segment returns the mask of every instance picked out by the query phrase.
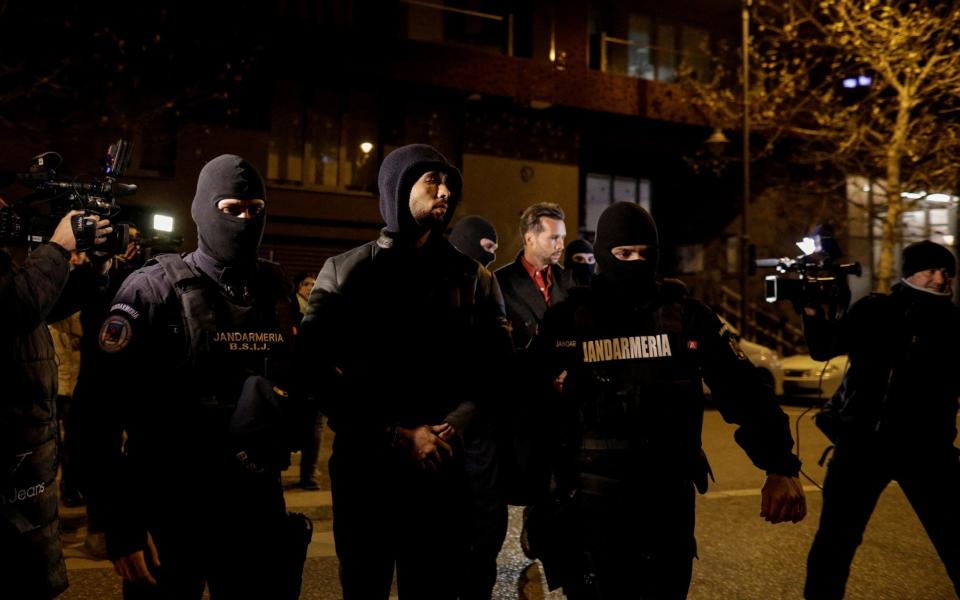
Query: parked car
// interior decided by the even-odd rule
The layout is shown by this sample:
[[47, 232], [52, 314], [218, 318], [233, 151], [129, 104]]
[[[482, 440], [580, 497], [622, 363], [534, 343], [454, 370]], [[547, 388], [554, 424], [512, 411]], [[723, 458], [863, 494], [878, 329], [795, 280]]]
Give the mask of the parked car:
[[[749, 359], [761, 372], [766, 382], [772, 386], [776, 395], [780, 396], [784, 394], [784, 374], [781, 365], [781, 360], [776, 351], [768, 347], [746, 340], [740, 339], [740, 347]], [[739, 340], [739, 333], [736, 328], [731, 325], [721, 317], [721, 319]], [[709, 394], [709, 388], [704, 383], [704, 392]]]
[[841, 355], [833, 358], [826, 362], [814, 360], [809, 354], [801, 354], [783, 358], [781, 362], [784, 376], [784, 392], [787, 396], [803, 398], [823, 402], [831, 398], [836, 392], [842, 382], [848, 366], [848, 355]]

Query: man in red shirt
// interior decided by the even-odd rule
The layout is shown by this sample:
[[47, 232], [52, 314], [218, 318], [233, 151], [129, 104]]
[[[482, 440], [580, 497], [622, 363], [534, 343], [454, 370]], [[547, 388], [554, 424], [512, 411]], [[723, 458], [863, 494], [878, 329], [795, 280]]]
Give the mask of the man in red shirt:
[[497, 454], [503, 459], [498, 466], [496, 476], [499, 498], [489, 506], [486, 544], [475, 550], [476, 561], [490, 565], [486, 572], [495, 573], [496, 556], [505, 536], [507, 520], [506, 504], [532, 505], [539, 499], [535, 495], [545, 487], [544, 476], [549, 477], [544, 455], [537, 450], [543, 446], [537, 438], [540, 430], [536, 425], [542, 412], [543, 397], [534, 387], [534, 370], [528, 362], [526, 350], [537, 333], [542, 317], [549, 307], [566, 299], [562, 275], [564, 270], [558, 264], [563, 254], [566, 232], [564, 211], [557, 204], [542, 202], [527, 207], [521, 215], [520, 228], [524, 243], [523, 249], [513, 262], [497, 270], [495, 274], [502, 292], [516, 350], [514, 371], [509, 380], [517, 383], [506, 391], [495, 415], [495, 427], [501, 448]]
[[525, 246], [514, 262], [499, 269], [495, 273], [506, 303], [507, 316], [513, 327], [513, 337], [516, 349], [520, 351], [526, 349], [537, 332], [541, 320], [548, 307], [561, 301], [566, 297], [561, 281], [562, 268], [558, 264], [563, 254], [566, 231], [563, 211], [557, 204], [544, 202], [531, 205], [521, 214], [521, 231]]

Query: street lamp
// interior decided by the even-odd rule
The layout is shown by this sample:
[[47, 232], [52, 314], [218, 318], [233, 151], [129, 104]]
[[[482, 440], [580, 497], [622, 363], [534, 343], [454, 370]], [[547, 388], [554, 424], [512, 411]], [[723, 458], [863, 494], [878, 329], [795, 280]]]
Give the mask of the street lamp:
[[712, 157], [719, 159], [723, 156], [730, 142], [730, 141], [723, 132], [721, 128], [717, 127], [714, 130], [704, 143]]
[[752, 0], [743, 0], [741, 9], [742, 39], [742, 81], [743, 123], [742, 127], [743, 143], [743, 194], [741, 215], [740, 274], [740, 333], [742, 337], [746, 338], [748, 327], [747, 319], [749, 266], [747, 260], [749, 239], [748, 228], [748, 220], [750, 196], [750, 150], [749, 146], [750, 132], [749, 99], [749, 56], [750, 40], [749, 23]]

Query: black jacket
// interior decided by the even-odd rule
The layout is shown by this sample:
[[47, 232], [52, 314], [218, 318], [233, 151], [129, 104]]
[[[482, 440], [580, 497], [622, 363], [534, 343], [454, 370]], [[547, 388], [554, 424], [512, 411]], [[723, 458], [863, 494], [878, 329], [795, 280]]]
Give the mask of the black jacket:
[[850, 363], [842, 386], [817, 418], [817, 423], [833, 441], [874, 436], [903, 448], [932, 445], [951, 446], [956, 436], [957, 399], [960, 394], [960, 380], [954, 374], [960, 360], [960, 309], [947, 297], [940, 297], [914, 289], [902, 283], [894, 286], [890, 295], [874, 294], [857, 301], [840, 321], [830, 321], [817, 317], [804, 317], [804, 331], [813, 358], [823, 361], [841, 354], [848, 354]]
[[[769, 386], [765, 385], [729, 330], [709, 308], [697, 301], [683, 296], [681, 283], [660, 286], [645, 305], [628, 302], [618, 290], [604, 286], [604, 280], [596, 279], [591, 287], [571, 290], [567, 301], [552, 307], [545, 316], [540, 337], [534, 342], [534, 356], [543, 369], [542, 384], [548, 388], [564, 370], [562, 399], [550, 409], [555, 437], [555, 475], [561, 483], [577, 477], [581, 468], [617, 479], [635, 477], [638, 461], [653, 462], [677, 476], [695, 481], [703, 491], [707, 468], [701, 457], [701, 433], [704, 405], [701, 378], [705, 379], [725, 420], [739, 425], [734, 437], [758, 468], [774, 473], [797, 477], [800, 461], [791, 451], [793, 445], [788, 419], [778, 405]], [[624, 452], [604, 464], [609, 457], [595, 457], [592, 463], [579, 455], [607, 446]]]
[[22, 560], [17, 566], [8, 564], [0, 572], [19, 569], [17, 583], [0, 579], [0, 588], [10, 593], [33, 597], [52, 597], [68, 587], [62, 553], [58, 515], [58, 496], [55, 483], [57, 430], [56, 403], [58, 377], [55, 351], [46, 323], [64, 318], [74, 312], [81, 296], [92, 291], [91, 286], [104, 282], [89, 269], [79, 269], [70, 274], [69, 253], [53, 243], [33, 250], [22, 267], [18, 267], [6, 251], [0, 251], [0, 377], [3, 387], [0, 401], [0, 542]]
[[441, 235], [432, 234], [422, 249], [396, 244], [394, 237], [385, 230], [379, 239], [327, 260], [318, 276], [298, 336], [298, 351], [302, 351], [325, 415], [339, 436], [381, 437], [393, 426], [416, 426], [449, 422], [462, 432], [469, 426], [478, 404], [492, 393], [481, 373], [497, 366], [498, 358], [509, 356], [510, 343], [499, 286], [490, 272], [452, 247]]
[[[77, 416], [78, 444], [74, 451], [88, 478], [88, 513], [103, 525], [110, 557], [119, 557], [144, 548], [147, 528], [162, 518], [186, 520], [189, 515], [207, 514], [240, 477], [241, 467], [235, 456], [237, 442], [228, 431], [228, 422], [250, 376], [272, 375], [276, 359], [288, 355], [292, 336], [281, 320], [283, 302], [289, 305], [291, 289], [278, 265], [259, 260], [244, 277], [233, 279], [214, 259], [197, 251], [183, 257], [208, 293], [214, 332], [205, 338], [207, 348], [202, 351], [191, 350], [183, 308], [173, 284], [161, 263], [151, 262], [128, 277], [115, 296], [107, 318], [99, 330], [100, 357], [94, 375], [101, 384], [100, 393], [86, 398], [83, 414]], [[128, 438], [122, 448], [117, 442], [124, 431]], [[229, 499], [249, 503], [250, 497]]]
[[[504, 298], [507, 317], [513, 329], [514, 348], [521, 351], [528, 348], [532, 340], [537, 334], [539, 326], [548, 307], [546, 302], [521, 262], [522, 250], [514, 262], [497, 269], [495, 274]], [[564, 284], [563, 269], [557, 265], [551, 265], [551, 270], [553, 283], [550, 289], [551, 305], [555, 305], [567, 298]]]

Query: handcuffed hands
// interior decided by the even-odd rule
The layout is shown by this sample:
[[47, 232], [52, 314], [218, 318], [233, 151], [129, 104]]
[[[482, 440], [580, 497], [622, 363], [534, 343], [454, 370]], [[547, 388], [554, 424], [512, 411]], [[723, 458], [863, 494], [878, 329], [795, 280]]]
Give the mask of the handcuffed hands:
[[456, 434], [455, 428], [447, 423], [429, 426], [425, 425], [413, 428], [397, 427], [398, 440], [402, 446], [407, 448], [413, 458], [423, 469], [436, 472], [444, 461], [453, 456], [453, 448], [449, 442]]

